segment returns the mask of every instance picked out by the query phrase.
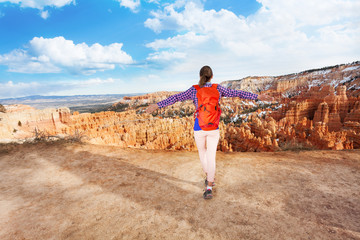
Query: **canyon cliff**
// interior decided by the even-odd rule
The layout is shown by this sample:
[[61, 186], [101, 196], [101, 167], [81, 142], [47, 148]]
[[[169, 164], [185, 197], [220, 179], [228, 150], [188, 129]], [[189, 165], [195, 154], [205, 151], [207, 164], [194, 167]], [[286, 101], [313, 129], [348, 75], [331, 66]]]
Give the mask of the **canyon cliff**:
[[[255, 92], [262, 91], [275, 97], [275, 102], [257, 102], [236, 98], [222, 98], [220, 103], [222, 107], [222, 111], [220, 128], [221, 133], [218, 149], [225, 152], [246, 151], [274, 151], [292, 149], [327, 149], [336, 150], [360, 148], [360, 102], [359, 91], [360, 62], [350, 64], [276, 77], [251, 77], [238, 81], [228, 81], [220, 84], [227, 87]], [[83, 140], [95, 144], [113, 145], [125, 148], [165, 149], [178, 150], [196, 150], [193, 138], [193, 121], [194, 106], [191, 101], [179, 102], [171, 106], [158, 110], [151, 115], [143, 112], [149, 104], [161, 101], [177, 92], [158, 92], [139, 96], [125, 97], [111, 107], [108, 111], [90, 114], [75, 112], [71, 114], [68, 108], [38, 110], [22, 105], [15, 105], [6, 106], [6, 113], [0, 113], [0, 139], [21, 139], [28, 138], [39, 132], [45, 132], [50, 135], [69, 136], [77, 135], [83, 137]]]
[[359, 73], [360, 69], [360, 62], [358, 61], [350, 64], [344, 64], [318, 69], [313, 69], [302, 72], [273, 77], [268, 76], [262, 77], [248, 77], [239, 80], [225, 81], [221, 83], [223, 86], [234, 89], [239, 89], [252, 92], [266, 91], [277, 97], [281, 96], [292, 97], [308, 91], [311, 87], [318, 86], [330, 85], [336, 88], [338, 86], [342, 85], [346, 87], [348, 91], [348, 95], [356, 97], [360, 95], [360, 77]]
[[66, 127], [66, 124], [71, 124], [71, 117], [70, 110], [67, 108], [49, 109], [39, 110], [29, 106], [25, 105], [10, 105], [6, 107], [6, 113], [0, 113], [0, 139], [20, 139], [29, 138], [33, 136], [38, 132], [46, 132], [47, 135], [56, 135], [60, 133], [62, 128]]

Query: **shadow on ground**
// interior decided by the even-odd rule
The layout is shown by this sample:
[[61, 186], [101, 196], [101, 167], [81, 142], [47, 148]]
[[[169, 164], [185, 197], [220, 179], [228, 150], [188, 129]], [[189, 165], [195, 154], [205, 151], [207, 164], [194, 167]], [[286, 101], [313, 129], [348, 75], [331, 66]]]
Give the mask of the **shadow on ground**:
[[0, 151], [0, 211], [1, 239], [206, 239], [360, 239], [360, 168], [359, 151], [349, 151], [335, 152], [330, 151], [265, 153], [244, 153], [218, 154], [215, 198], [209, 201], [202, 199], [203, 184], [200, 164], [196, 152], [151, 151], [134, 149], [119, 149], [115, 147], [60, 143], [41, 143], [33, 145], [20, 145]]

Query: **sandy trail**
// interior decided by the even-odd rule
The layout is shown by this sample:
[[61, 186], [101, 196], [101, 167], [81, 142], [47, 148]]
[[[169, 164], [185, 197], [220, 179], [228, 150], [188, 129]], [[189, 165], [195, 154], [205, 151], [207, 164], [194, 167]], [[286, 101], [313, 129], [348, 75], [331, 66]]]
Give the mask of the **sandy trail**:
[[218, 153], [217, 163], [216, 188], [213, 200], [202, 200], [203, 183], [200, 163], [196, 152], [151, 151], [134, 149], [120, 149], [115, 147], [61, 143], [42, 143], [15, 147], [0, 146], [0, 239], [360, 239], [360, 151], [329, 151], [258, 153]]

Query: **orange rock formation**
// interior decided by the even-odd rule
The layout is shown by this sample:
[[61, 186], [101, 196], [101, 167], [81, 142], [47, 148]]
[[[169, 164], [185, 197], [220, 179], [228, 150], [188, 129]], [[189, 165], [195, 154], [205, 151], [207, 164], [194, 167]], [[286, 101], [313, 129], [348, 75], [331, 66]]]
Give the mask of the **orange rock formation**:
[[[220, 128], [221, 134], [218, 149], [225, 152], [240, 151], [276, 151], [282, 149], [331, 149], [335, 150], [360, 148], [360, 98], [356, 94], [358, 86], [349, 85], [357, 82], [360, 69], [360, 62], [348, 65], [341, 65], [333, 68], [306, 72], [277, 77], [250, 77], [241, 82], [236, 81], [222, 83], [231, 87], [254, 88], [259, 88], [277, 97], [279, 103], [258, 103], [237, 98], [225, 98], [221, 100], [222, 111]], [[194, 106], [191, 101], [180, 102], [166, 108], [159, 110], [153, 115], [144, 113], [145, 106], [162, 100], [177, 92], [159, 92], [140, 96], [124, 97], [121, 102], [114, 104], [113, 109], [121, 112], [109, 111], [91, 114], [74, 112], [71, 116], [68, 108], [38, 110], [25, 106], [6, 106], [7, 113], [0, 113], [0, 139], [17, 139], [33, 136], [35, 130], [44, 131], [52, 135], [82, 135], [85, 140], [95, 144], [107, 144], [122, 147], [130, 147], [152, 149], [192, 150], [196, 149], [193, 137], [193, 121]], [[335, 89], [333, 85], [319, 84], [337, 80], [338, 85]], [[293, 97], [289, 98], [296, 91], [298, 91]], [[312, 87], [307, 87], [310, 82]]]

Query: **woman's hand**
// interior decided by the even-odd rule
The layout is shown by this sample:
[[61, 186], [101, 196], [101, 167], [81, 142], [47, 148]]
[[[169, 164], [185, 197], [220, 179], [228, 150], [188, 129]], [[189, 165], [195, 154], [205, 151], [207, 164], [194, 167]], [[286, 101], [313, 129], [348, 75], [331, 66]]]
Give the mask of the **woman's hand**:
[[259, 94], [257, 99], [259, 99], [261, 101], [273, 101], [274, 99], [274, 98], [266, 94]]
[[151, 113], [159, 108], [157, 104], [151, 104], [151, 106], [150, 104], [146, 110], [146, 113], [150, 114]]

